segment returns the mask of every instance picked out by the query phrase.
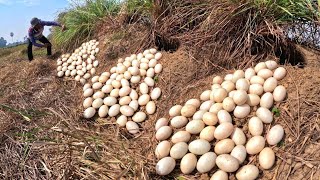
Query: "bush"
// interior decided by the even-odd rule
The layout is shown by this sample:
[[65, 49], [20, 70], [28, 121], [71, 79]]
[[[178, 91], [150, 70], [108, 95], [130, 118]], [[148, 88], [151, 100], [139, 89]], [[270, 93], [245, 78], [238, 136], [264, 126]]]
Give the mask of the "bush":
[[79, 46], [83, 42], [89, 40], [94, 34], [94, 29], [97, 22], [101, 20], [106, 16], [113, 16], [117, 14], [120, 10], [121, 6], [120, 2], [117, 0], [86, 0], [84, 5], [73, 4], [73, 8], [66, 12], [60, 13], [58, 20], [67, 27], [67, 30], [63, 32], [59, 29], [55, 29], [53, 33], [53, 42], [61, 48], [66, 50], [70, 50], [71, 48]]

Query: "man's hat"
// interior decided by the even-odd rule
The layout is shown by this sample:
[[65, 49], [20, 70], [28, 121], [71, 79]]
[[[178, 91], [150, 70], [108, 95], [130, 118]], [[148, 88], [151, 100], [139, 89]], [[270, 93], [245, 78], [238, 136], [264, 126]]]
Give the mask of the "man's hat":
[[32, 27], [34, 27], [41, 22], [40, 21], [38, 18], [34, 17], [35, 18], [32, 18], [30, 22]]

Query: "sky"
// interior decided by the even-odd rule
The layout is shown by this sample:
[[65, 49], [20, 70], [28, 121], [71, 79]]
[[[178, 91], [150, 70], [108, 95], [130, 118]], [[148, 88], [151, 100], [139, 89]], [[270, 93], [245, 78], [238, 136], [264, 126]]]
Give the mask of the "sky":
[[[64, 10], [69, 7], [70, 0], [0, 0], [0, 37], [4, 37], [10, 44], [12, 42], [12, 38], [10, 36], [10, 32], [14, 33], [13, 41], [23, 41], [23, 38], [27, 35], [30, 25], [30, 21], [33, 17], [37, 17], [40, 19], [47, 21], [53, 21], [57, 17], [58, 13]], [[48, 35], [50, 27], [46, 26], [45, 28], [44, 35]]]

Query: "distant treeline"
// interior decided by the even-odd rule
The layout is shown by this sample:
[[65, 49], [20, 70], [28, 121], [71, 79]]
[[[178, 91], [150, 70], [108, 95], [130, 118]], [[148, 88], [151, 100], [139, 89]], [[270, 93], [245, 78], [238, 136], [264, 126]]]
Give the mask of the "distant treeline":
[[27, 43], [27, 39], [26, 41], [19, 41], [7, 44], [7, 42], [2, 36], [0, 39], [0, 48], [10, 47], [14, 47], [22, 44], [26, 44]]

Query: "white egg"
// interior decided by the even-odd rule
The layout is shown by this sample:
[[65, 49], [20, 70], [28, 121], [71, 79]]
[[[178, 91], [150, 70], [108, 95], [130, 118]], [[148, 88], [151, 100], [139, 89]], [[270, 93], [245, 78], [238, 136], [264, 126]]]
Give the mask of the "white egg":
[[201, 102], [197, 99], [189, 99], [185, 104], [185, 105], [189, 104], [195, 106], [196, 108], [200, 107]]
[[257, 74], [260, 70], [268, 68], [267, 67], [265, 63], [266, 62], [259, 62], [254, 68], [254, 69]]
[[93, 83], [92, 88], [96, 90], [101, 88], [102, 87], [102, 83], [98, 82], [94, 82], [96, 83]]
[[194, 154], [197, 155], [202, 155], [208, 152], [209, 152], [209, 151], [211, 147], [210, 143], [207, 141], [202, 139], [199, 139], [195, 140], [189, 143], [189, 151]]
[[159, 118], [161, 119], [158, 119], [155, 125], [155, 129], [157, 130], [161, 127], [163, 126], [167, 126], [169, 122], [168, 119], [164, 118]]
[[286, 75], [286, 69], [282, 67], [277, 67], [279, 68], [275, 69], [273, 76], [274, 78], [278, 80], [282, 80]]
[[122, 115], [118, 117], [116, 123], [121, 127], [125, 127], [127, 122], [128, 122], [127, 117], [123, 115]]
[[107, 116], [109, 108], [107, 107], [109, 106], [103, 105], [99, 108], [98, 115], [99, 113], [99, 117], [103, 117]]
[[223, 155], [219, 155], [216, 159], [216, 164], [220, 170], [221, 169], [222, 171], [229, 172], [235, 172], [239, 167], [239, 163], [237, 159], [232, 156], [228, 154], [221, 154]]
[[119, 99], [119, 103], [121, 106], [125, 105], [129, 105], [130, 101], [131, 103], [131, 98], [128, 96], [124, 96]]
[[171, 147], [170, 154], [170, 156], [175, 159], [182, 159], [184, 155], [185, 156], [187, 154], [188, 150], [188, 144], [184, 142], [179, 142], [175, 144]]
[[269, 69], [264, 69], [260, 70], [257, 74], [259, 76], [263, 78], [263, 79], [267, 79], [273, 76], [273, 72]]
[[249, 131], [251, 135], [256, 136], [261, 136], [263, 132], [263, 124], [261, 120], [257, 117], [253, 117], [249, 120], [248, 127]]
[[221, 123], [220, 126], [219, 124], [215, 130], [214, 134], [215, 138], [219, 140], [224, 139], [230, 136], [232, 133], [234, 129], [233, 125], [231, 123], [225, 122], [226, 123]]
[[181, 110], [181, 115], [187, 117], [192, 117], [196, 111], [197, 108], [193, 105], [189, 104], [187, 104], [183, 106]]
[[196, 169], [197, 167], [198, 172], [203, 173], [209, 172], [215, 165], [216, 158], [217, 156], [216, 154], [212, 152], [208, 152], [208, 153], [203, 154], [199, 159], [197, 163]]
[[144, 94], [142, 95], [138, 98], [138, 102], [140, 106], [142, 106], [147, 105], [147, 104], [150, 100], [150, 96], [148, 94]]
[[209, 110], [209, 112], [211, 112], [215, 114], [217, 114], [222, 108], [223, 110], [223, 104], [221, 103], [216, 103], [214, 104], [213, 104]]
[[159, 52], [157, 52], [154, 56], [154, 57], [156, 60], [160, 60], [162, 58], [162, 54]]
[[91, 76], [91, 74], [89, 73], [85, 73], [87, 74], [84, 74], [83, 78], [85, 79], [89, 79]]
[[210, 100], [210, 98], [211, 90], [205, 90], [200, 96], [200, 100], [205, 101]]
[[242, 145], [236, 145], [238, 146], [234, 147], [230, 154], [232, 156], [236, 158], [239, 162], [239, 164], [242, 164], [245, 160], [247, 155], [246, 148]]
[[109, 108], [109, 112], [108, 113], [110, 117], [114, 117], [118, 115], [120, 111], [120, 105], [119, 104], [115, 104], [113, 105]]
[[[106, 94], [111, 92], [113, 89], [112, 85], [104, 85], [101, 90], [102, 92], [106, 93]], [[119, 90], [119, 92], [120, 92], [120, 91]]]
[[156, 75], [157, 74], [161, 73], [163, 68], [161, 64], [157, 64], [154, 68], [155, 70]]
[[245, 72], [245, 79], [250, 80], [252, 77], [256, 75], [256, 73], [253, 68], [248, 68]]
[[211, 177], [210, 180], [228, 180], [229, 178], [228, 179], [228, 174], [225, 172], [221, 170], [216, 171]]
[[171, 145], [169, 141], [161, 141], [157, 146], [155, 150], [155, 154], [158, 159], [161, 159], [169, 155], [171, 147]]
[[270, 109], [273, 105], [273, 95], [269, 92], [266, 93], [261, 96], [260, 105], [260, 107], [264, 107], [268, 109]]
[[155, 59], [151, 59], [148, 64], [149, 68], [154, 68], [157, 64], [157, 60]]
[[145, 83], [141, 83], [139, 87], [140, 93], [144, 94], [148, 94], [149, 90], [148, 85]]
[[260, 167], [262, 167], [264, 169], [269, 169], [274, 165], [275, 161], [275, 154], [273, 150], [271, 148], [267, 147], [263, 149], [259, 154], [259, 161]]
[[93, 67], [90, 71], [90, 72], [92, 75], [96, 73], [96, 69], [94, 68]]
[[146, 110], [149, 115], [150, 115], [154, 114], [156, 110], [156, 106], [154, 102], [155, 101], [149, 101], [146, 105]]
[[97, 109], [101, 107], [103, 104], [103, 100], [100, 98], [95, 99], [92, 103], [92, 107]]
[[271, 123], [273, 120], [273, 116], [272, 112], [268, 109], [263, 107], [259, 107], [256, 112], [256, 116], [264, 123]]
[[251, 86], [250, 84], [249, 91], [250, 94], [255, 94], [259, 96], [263, 94], [264, 90], [262, 85], [260, 84], [252, 84]]
[[130, 94], [131, 90], [132, 89], [128, 86], [126, 86], [122, 87], [119, 91], [119, 96], [121, 97], [128, 96]]
[[231, 133], [231, 138], [235, 143], [237, 145], [244, 145], [246, 142], [246, 137], [243, 131], [239, 128], [235, 128], [232, 134]]
[[276, 61], [270, 60], [266, 61], [265, 63], [268, 69], [272, 70], [276, 69], [278, 65]]
[[190, 153], [186, 154], [181, 160], [180, 165], [180, 169], [183, 174], [189, 174], [194, 171], [195, 167], [196, 169], [197, 162], [197, 158], [194, 154]]
[[138, 101], [136, 100], [132, 100], [129, 104], [129, 106], [133, 108], [135, 112], [136, 111], [137, 111], [139, 107]]
[[134, 112], [133, 108], [129, 107], [131, 106], [125, 105], [123, 106], [121, 106], [120, 109], [120, 113], [128, 117], [135, 115], [134, 114]]
[[246, 79], [242, 78], [236, 81], [236, 88], [237, 90], [241, 90], [248, 91], [250, 84], [248, 80]]
[[93, 67], [97, 67], [99, 64], [99, 62], [97, 60], [93, 62]]
[[129, 95], [132, 100], [137, 100], [138, 98], [138, 93], [135, 91], [137, 90], [131, 89], [131, 91]]
[[265, 147], [265, 141], [264, 137], [260, 136], [254, 136], [250, 139], [249, 139], [246, 145], [246, 149], [248, 154], [252, 155], [257, 154]]
[[255, 180], [259, 175], [259, 169], [254, 165], [249, 164], [251, 165], [246, 165], [240, 168], [236, 174], [236, 178], [239, 180]]
[[284, 86], [280, 85], [278, 86], [274, 89], [273, 94], [274, 101], [279, 102], [283, 101], [286, 97], [287, 93], [286, 88]]
[[84, 97], [88, 97], [92, 95], [93, 93], [93, 89], [89, 88], [85, 90], [83, 94]]
[[246, 103], [247, 104], [250, 106], [255, 106], [259, 105], [260, 101], [260, 97], [258, 95], [254, 94], [248, 94], [248, 99]]
[[153, 87], [155, 83], [153, 79], [149, 77], [146, 77], [144, 80], [144, 81], [149, 87]]
[[129, 81], [126, 79], [121, 79], [120, 82], [122, 87], [128, 86], [129, 88], [130, 84]]
[[205, 113], [204, 114], [202, 119], [203, 121], [206, 125], [212, 126], [216, 125], [219, 119], [218, 118], [216, 114], [211, 112], [207, 112]]
[[227, 97], [228, 93], [224, 88], [219, 88], [214, 91], [212, 91], [213, 93], [213, 99], [210, 100], [213, 100], [218, 103], [220, 103]]
[[58, 77], [62, 77], [64, 74], [64, 72], [63, 71], [59, 71], [57, 74]]
[[130, 80], [132, 84], [133, 82], [135, 84], [140, 82], [141, 78], [139, 75], [137, 76], [132, 76]]
[[142, 122], [146, 120], [147, 116], [144, 112], [137, 112], [137, 114], [136, 112], [132, 118], [133, 121], [136, 122]]
[[100, 98], [104, 98], [105, 94], [101, 91], [98, 91], [94, 93], [92, 97], [95, 99]]
[[232, 123], [232, 119], [230, 113], [229, 115], [228, 111], [224, 110], [220, 110], [217, 115], [218, 119], [220, 124], [226, 122]]
[[70, 75], [73, 76], [77, 75], [77, 70], [75, 69], [71, 71]]
[[200, 137], [199, 135], [200, 139], [208, 140], [206, 141], [210, 142], [214, 139], [214, 135], [215, 127], [213, 126], [206, 126], [200, 133]]
[[267, 134], [266, 138], [269, 145], [275, 145], [279, 143], [282, 139], [284, 135], [284, 130], [282, 126], [280, 125], [277, 125], [273, 126]]
[[235, 107], [234, 112], [233, 112], [235, 117], [239, 118], [243, 118], [247, 117], [250, 113], [251, 110], [249, 105], [247, 104], [242, 104], [244, 105], [239, 105]]
[[246, 91], [242, 90], [238, 90], [234, 93], [233, 98], [233, 100], [235, 104], [240, 105], [242, 105], [246, 103], [248, 99], [248, 93], [247, 95]]
[[[234, 104], [233, 98], [229, 97], [226, 97], [223, 101], [222, 103], [223, 107], [223, 109], [227, 111], [227, 112], [231, 112], [233, 111], [235, 107], [235, 102]], [[218, 113], [219, 115], [219, 112]]]
[[78, 74], [75, 78], [76, 81], [80, 81], [80, 77], [81, 78]]
[[182, 116], [176, 116], [170, 120], [170, 123], [172, 127], [177, 128], [181, 128], [185, 126], [186, 126], [187, 122], [188, 124], [188, 119], [186, 117]]
[[193, 120], [189, 122], [186, 126], [186, 131], [190, 133], [191, 134], [198, 134], [204, 129], [205, 125], [203, 121], [201, 120]]
[[138, 124], [132, 121], [128, 121], [126, 124], [126, 129], [127, 129], [129, 133], [134, 134], [138, 133], [139, 131], [139, 126], [137, 125]]
[[215, 76], [212, 81], [213, 84], [221, 84], [223, 82], [223, 78], [220, 76]]
[[91, 107], [93, 100], [93, 98], [90, 97], [86, 98], [83, 102], [83, 106], [84, 108], [88, 108]]
[[206, 100], [208, 101], [204, 101], [200, 106], [200, 110], [209, 111], [209, 110], [213, 104], [214, 102], [210, 100]]
[[235, 144], [232, 140], [227, 138], [228, 139], [224, 139], [217, 142], [214, 148], [214, 152], [219, 155], [220, 154], [227, 154], [231, 152], [235, 145]]
[[181, 115], [181, 110], [183, 106], [179, 105], [174, 105], [176, 106], [171, 107], [169, 111], [169, 115], [172, 117]]
[[245, 77], [245, 74], [243, 70], [236, 70], [233, 75], [232, 80], [233, 83], [235, 83], [240, 79]]
[[171, 136], [172, 132], [172, 128], [168, 126], [165, 126], [161, 127], [157, 130], [156, 135], [156, 139], [159, 140], [165, 140], [169, 138]]
[[83, 114], [85, 119], [86, 117], [87, 119], [91, 118], [95, 115], [96, 111], [96, 109], [92, 107], [90, 107], [86, 109]]
[[273, 92], [274, 90], [277, 86], [277, 80], [273, 77], [269, 77], [271, 78], [268, 78], [265, 82], [263, 86], [265, 92]]
[[179, 131], [174, 134], [173, 135], [171, 138], [172, 143], [185, 142], [189, 142], [190, 138], [191, 138], [191, 134], [189, 132], [185, 131]]
[[253, 84], [257, 84], [264, 85], [265, 80], [261, 77], [259, 76], [253, 76], [252, 78], [251, 76], [250, 83]]

